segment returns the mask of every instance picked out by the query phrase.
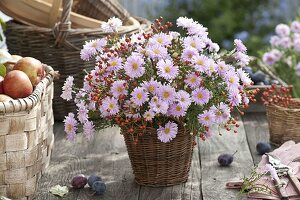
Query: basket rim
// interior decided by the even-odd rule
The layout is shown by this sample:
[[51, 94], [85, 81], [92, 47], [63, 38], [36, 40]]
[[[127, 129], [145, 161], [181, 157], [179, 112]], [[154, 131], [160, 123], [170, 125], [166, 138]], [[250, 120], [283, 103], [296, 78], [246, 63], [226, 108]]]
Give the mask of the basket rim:
[[47, 74], [38, 84], [35, 88], [31, 95], [27, 96], [29, 97], [15, 99], [3, 102], [0, 102], [0, 115], [2, 115], [8, 113], [13, 113], [22, 111], [26, 111], [30, 110], [36, 106], [41, 99], [43, 94], [44, 89], [45, 89], [53, 82], [54, 76], [53, 72], [54, 72], [53, 68], [52, 67], [45, 64], [43, 64], [44, 67]]
[[[283, 111], [294, 112], [300, 112], [300, 108], [288, 108], [273, 104], [269, 104], [271, 105], [266, 105], [267, 109], [269, 107], [274, 107], [278, 109]], [[300, 98], [292, 98], [298, 101], [300, 101]]]

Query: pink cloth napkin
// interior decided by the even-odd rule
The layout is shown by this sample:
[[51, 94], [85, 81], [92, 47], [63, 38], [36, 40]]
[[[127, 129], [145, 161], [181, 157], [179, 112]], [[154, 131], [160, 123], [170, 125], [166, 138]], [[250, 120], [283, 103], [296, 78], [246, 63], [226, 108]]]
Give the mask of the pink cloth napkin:
[[[287, 141], [282, 145], [278, 148], [274, 150], [271, 154], [277, 157], [281, 160], [281, 163], [290, 166], [294, 171], [295, 176], [300, 180], [300, 143], [297, 144], [293, 141]], [[247, 194], [250, 199], [269, 199], [271, 200], [280, 199], [280, 195], [277, 190], [271, 177], [266, 175], [256, 182], [256, 184], [261, 184], [267, 186], [271, 189], [272, 193], [271, 194], [267, 194], [260, 192], [251, 192]], [[297, 192], [287, 176], [283, 176], [285, 177], [280, 177], [280, 180], [288, 183], [284, 187], [286, 192], [291, 200], [300, 200], [300, 194], [297, 194]], [[266, 155], [263, 155], [261, 160], [257, 168], [257, 172], [262, 172], [266, 170], [265, 165], [269, 163]], [[238, 188], [242, 185], [242, 181], [231, 181], [226, 184], [226, 188]]]

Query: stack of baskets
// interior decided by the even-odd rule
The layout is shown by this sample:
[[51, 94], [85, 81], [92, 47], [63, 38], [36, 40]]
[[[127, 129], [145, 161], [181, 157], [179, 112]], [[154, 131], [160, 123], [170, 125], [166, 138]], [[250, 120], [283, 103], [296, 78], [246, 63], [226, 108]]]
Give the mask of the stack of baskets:
[[[101, 30], [100, 26], [103, 21], [95, 20], [97, 19], [106, 20], [114, 15], [122, 19], [127, 23], [119, 29], [119, 34], [127, 34], [150, 29], [150, 23], [146, 20], [139, 18], [130, 17], [128, 13], [116, 3], [118, 1], [94, 0], [80, 0], [74, 1], [73, 9], [73, 0], [63, 0], [63, 3], [60, 22], [56, 23], [53, 28], [48, 28], [21, 24], [14, 21], [8, 23], [6, 32], [8, 48], [12, 54], [25, 55], [29, 55], [38, 59], [50, 65], [56, 70], [60, 71], [60, 79], [55, 83], [54, 100], [54, 115], [56, 120], [63, 120], [68, 113], [76, 111], [76, 105], [72, 102], [67, 102], [60, 98], [61, 93], [61, 89], [67, 76], [73, 76], [75, 85], [82, 85], [84, 74], [83, 70], [86, 69], [88, 70], [94, 67], [94, 61], [89, 62], [85, 62], [80, 59], [80, 50], [85, 41], [103, 37], [107, 34]], [[4, 12], [9, 14], [6, 6], [13, 3], [8, 0], [2, 0], [0, 3], [0, 9]], [[92, 28], [81, 28], [77, 26], [73, 26], [73, 20], [77, 20], [77, 24], [83, 21], [87, 26], [95, 24], [98, 26]], [[21, 1], [27, 3], [31, 2], [40, 3], [44, 1], [33, 0], [29, 1]], [[87, 14], [88, 12], [89, 17], [79, 15], [78, 13]], [[110, 16], [103, 14], [108, 12]], [[60, 0], [53, 0], [54, 3]], [[76, 12], [71, 12], [71, 9]]]
[[24, 200], [33, 198], [37, 187], [38, 181], [42, 174], [49, 164], [51, 152], [54, 143], [53, 126], [54, 119], [53, 116], [52, 104], [53, 94], [53, 69], [48, 66], [44, 66], [48, 74], [36, 87], [33, 93], [29, 97], [4, 102], [0, 102], [0, 187], [0, 196], [3, 195], [13, 199], [20, 199]]
[[276, 145], [279, 145], [289, 140], [293, 140], [296, 142], [300, 142], [300, 99], [294, 99], [290, 105], [289, 108], [283, 107], [276, 105], [273, 104], [266, 107], [266, 111], [267, 115], [270, 134], [270, 141]]

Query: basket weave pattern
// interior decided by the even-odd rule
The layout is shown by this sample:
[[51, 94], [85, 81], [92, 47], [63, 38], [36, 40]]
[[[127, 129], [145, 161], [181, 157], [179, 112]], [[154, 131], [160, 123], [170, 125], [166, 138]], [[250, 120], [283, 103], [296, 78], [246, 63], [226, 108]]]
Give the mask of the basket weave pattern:
[[[42, 172], [44, 171], [49, 164], [51, 152], [54, 143], [53, 126], [54, 119], [53, 116], [52, 104], [53, 94], [53, 80], [52, 75], [48, 74], [36, 87], [33, 93], [29, 97], [5, 102], [0, 102], [0, 188], [0, 194], [9, 197], [7, 198], [26, 200], [34, 197], [38, 182]], [[46, 66], [49, 72], [52, 68]]]
[[[80, 59], [80, 50], [85, 41], [97, 39], [108, 35], [101, 28], [89, 29], [71, 29], [70, 14], [73, 2], [72, 0], [63, 0], [63, 11], [61, 21], [57, 23], [53, 29], [26, 25], [15, 22], [14, 21], [7, 23], [6, 39], [9, 50], [12, 54], [23, 55], [29, 55], [42, 61], [52, 66], [56, 70], [60, 71], [60, 79], [55, 84], [54, 99], [54, 103], [53, 107], [56, 120], [63, 120], [66, 115], [70, 112], [76, 112], [77, 107], [74, 102], [67, 102], [60, 97], [62, 87], [66, 78], [69, 76], [74, 76], [74, 84], [80, 87], [83, 82], [84, 74], [83, 69], [88, 71], [95, 67], [94, 61], [85, 62]], [[118, 33], [122, 35], [137, 32], [141, 29], [146, 30], [150, 29], [150, 23], [146, 20], [142, 19], [138, 19], [142, 25], [138, 27], [134, 26], [126, 26]], [[107, 6], [101, 5], [111, 12], [117, 12]], [[89, 1], [81, 1], [81, 7], [86, 8], [82, 3], [90, 4]], [[96, 1], [99, 3], [104, 3], [108, 1]]]
[[187, 181], [190, 169], [192, 158], [194, 137], [182, 128], [179, 128], [177, 135], [170, 143], [164, 143], [158, 140], [157, 136], [156, 129], [148, 127], [144, 135], [140, 137], [138, 143], [134, 144], [132, 135], [127, 133], [123, 132], [124, 137], [136, 182], [141, 185], [154, 186], [154, 187], [163, 186], [169, 186], [179, 184]]
[[275, 105], [268, 105], [266, 108], [269, 128], [270, 134], [270, 139], [272, 143], [280, 145], [286, 141], [290, 140], [294, 140], [296, 142], [300, 142], [300, 106], [298, 106], [291, 104], [292, 108], [287, 108]]

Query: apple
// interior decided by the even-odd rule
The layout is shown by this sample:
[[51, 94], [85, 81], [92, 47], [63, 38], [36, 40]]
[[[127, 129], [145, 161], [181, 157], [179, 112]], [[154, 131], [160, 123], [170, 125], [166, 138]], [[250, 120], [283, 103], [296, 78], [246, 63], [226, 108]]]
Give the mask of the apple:
[[7, 95], [3, 94], [0, 94], [0, 102], [5, 102], [10, 100], [14, 100], [12, 98]]
[[5, 75], [3, 83], [4, 93], [5, 94], [15, 99], [18, 98], [23, 98], [29, 96], [33, 91], [33, 87], [29, 78], [23, 71], [18, 70], [14, 70], [10, 72]]
[[33, 86], [36, 86], [44, 76], [44, 71], [42, 63], [38, 60], [34, 58], [30, 57], [24, 57], [17, 62], [14, 67], [13, 70], [19, 70], [25, 72], [29, 78]]
[[3, 86], [3, 81], [4, 79], [1, 75], [0, 77], [0, 94], [3, 94], [4, 93]]

